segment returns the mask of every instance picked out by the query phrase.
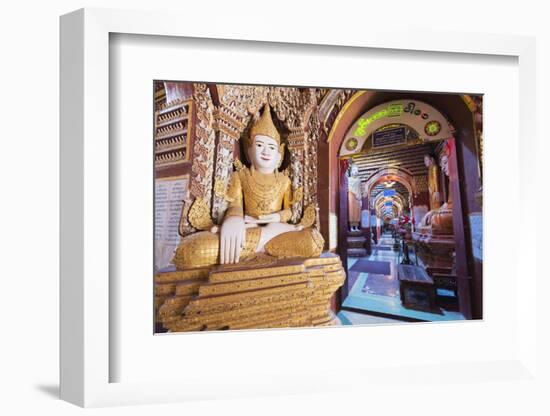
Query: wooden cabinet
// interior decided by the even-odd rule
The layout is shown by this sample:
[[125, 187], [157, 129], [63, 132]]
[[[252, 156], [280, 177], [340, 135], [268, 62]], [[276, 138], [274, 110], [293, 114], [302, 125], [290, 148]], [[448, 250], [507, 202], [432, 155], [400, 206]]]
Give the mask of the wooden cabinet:
[[413, 265], [398, 264], [398, 276], [400, 287], [400, 292], [402, 304], [406, 308], [414, 309], [432, 312], [437, 311], [435, 286], [433, 280], [422, 267]]

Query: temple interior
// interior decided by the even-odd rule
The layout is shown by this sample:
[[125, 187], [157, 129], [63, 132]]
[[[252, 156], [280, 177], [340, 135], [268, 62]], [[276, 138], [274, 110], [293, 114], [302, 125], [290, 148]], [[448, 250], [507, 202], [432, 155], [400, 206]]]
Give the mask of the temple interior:
[[482, 318], [482, 202], [483, 176], [482, 95], [193, 83], [160, 80], [154, 82], [155, 170], [155, 332], [165, 332], [447, 321]]

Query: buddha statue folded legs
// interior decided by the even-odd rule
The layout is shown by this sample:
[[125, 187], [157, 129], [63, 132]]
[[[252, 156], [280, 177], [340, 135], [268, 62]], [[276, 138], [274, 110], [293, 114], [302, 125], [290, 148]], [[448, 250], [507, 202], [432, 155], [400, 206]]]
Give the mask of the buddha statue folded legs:
[[[316, 257], [321, 254], [324, 244], [324, 240], [320, 233], [314, 228], [307, 228], [281, 233], [272, 238], [262, 247], [260, 243], [262, 230], [270, 226], [261, 227], [254, 227], [246, 229], [245, 241], [239, 259], [246, 260], [258, 252], [264, 252], [277, 258], [300, 257]], [[177, 269], [215, 265], [220, 263], [220, 235], [209, 231], [203, 231], [189, 235], [182, 240], [176, 251], [173, 261]]]
[[453, 226], [452, 207], [450, 207], [446, 204], [443, 206], [435, 210], [429, 211], [423, 218], [417, 228], [419, 232], [423, 234], [444, 235], [449, 235], [453, 234]]

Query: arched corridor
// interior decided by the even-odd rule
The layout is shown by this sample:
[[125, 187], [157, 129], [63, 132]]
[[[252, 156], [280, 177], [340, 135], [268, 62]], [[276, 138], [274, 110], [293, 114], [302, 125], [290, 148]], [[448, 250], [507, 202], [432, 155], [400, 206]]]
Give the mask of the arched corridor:
[[[362, 91], [355, 94], [341, 110], [331, 131], [328, 156], [339, 169], [338, 175], [333, 172], [329, 181], [338, 185], [339, 193], [333, 191], [328, 209], [337, 212], [339, 227], [332, 227], [329, 232], [337, 233], [337, 251], [346, 261], [348, 277], [341, 291], [340, 302], [341, 314], [345, 320], [348, 313], [358, 313], [400, 320], [434, 321], [481, 318], [481, 255], [474, 252], [471, 235], [478, 233], [481, 220], [481, 159], [479, 142], [481, 134], [481, 101], [467, 96]], [[342, 197], [352, 181], [361, 181], [361, 228], [354, 228], [346, 214], [352, 212], [353, 199]], [[477, 221], [476, 230], [471, 230], [472, 220]]]

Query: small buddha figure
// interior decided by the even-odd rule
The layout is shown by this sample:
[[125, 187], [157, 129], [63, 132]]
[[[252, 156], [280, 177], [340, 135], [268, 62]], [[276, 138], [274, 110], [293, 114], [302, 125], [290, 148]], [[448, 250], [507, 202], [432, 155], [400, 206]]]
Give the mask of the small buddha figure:
[[189, 267], [237, 263], [242, 259], [248, 258], [261, 251], [278, 258], [295, 257], [318, 257], [322, 252], [324, 241], [320, 233], [315, 229], [289, 223], [292, 205], [302, 199], [298, 192], [292, 192], [291, 182], [288, 176], [278, 171], [284, 155], [284, 145], [272, 120], [269, 106], [266, 105], [261, 117], [252, 127], [249, 135], [245, 140], [246, 155], [251, 165], [250, 169], [236, 161], [236, 170], [232, 175], [228, 189], [224, 196], [228, 204], [221, 227], [214, 226], [208, 231], [197, 232], [183, 238], [176, 250], [173, 262], [178, 269]]
[[[418, 231], [423, 234], [428, 234], [449, 235], [453, 234], [452, 201], [452, 190], [449, 189], [447, 201], [441, 206], [428, 212], [422, 219], [418, 228]], [[449, 169], [448, 162], [451, 150], [451, 145], [447, 142], [444, 147], [443, 151], [440, 156], [440, 163], [441, 169], [446, 176], [449, 177]]]
[[359, 226], [361, 219], [361, 206], [362, 202], [361, 189], [361, 180], [359, 176], [358, 166], [352, 163], [350, 167], [348, 178], [348, 220], [350, 228], [350, 231], [354, 232], [359, 231]]

